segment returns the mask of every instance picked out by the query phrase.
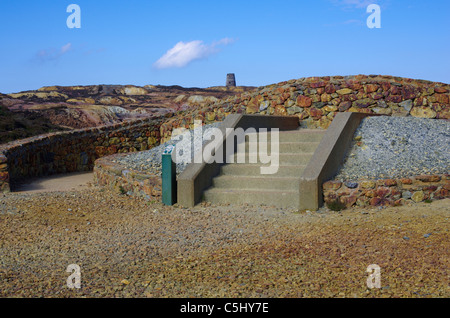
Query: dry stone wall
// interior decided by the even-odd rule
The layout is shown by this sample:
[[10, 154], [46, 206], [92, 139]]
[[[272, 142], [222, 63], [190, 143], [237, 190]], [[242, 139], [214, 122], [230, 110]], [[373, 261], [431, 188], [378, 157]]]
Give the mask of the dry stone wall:
[[355, 206], [365, 207], [390, 206], [397, 206], [412, 203], [428, 202], [450, 197], [450, 175], [447, 174], [443, 175], [423, 175], [406, 178], [393, 179], [371, 180], [362, 180], [355, 182], [328, 181], [323, 184], [324, 202], [329, 205], [338, 203], [343, 207], [347, 208]]
[[154, 119], [152, 120], [138, 120], [107, 126], [47, 134], [8, 143], [0, 146], [0, 188], [2, 192], [10, 191], [15, 182], [27, 178], [62, 173], [92, 170], [96, 159], [113, 154], [147, 150], [160, 143], [160, 128], [162, 119]]
[[161, 198], [162, 188], [162, 182], [161, 177], [150, 174], [146, 174], [141, 171], [136, 171], [126, 166], [113, 161], [111, 159], [127, 154], [117, 154], [113, 156], [108, 156], [98, 159], [95, 164], [94, 171], [94, 182], [99, 185], [108, 187], [118, 193], [142, 197], [149, 200], [158, 200]]
[[175, 117], [164, 124], [162, 134], [163, 140], [169, 140], [172, 127], [184, 126], [189, 127], [194, 119], [199, 119], [206, 123], [222, 120], [227, 114], [234, 113], [276, 115], [296, 115], [305, 127], [327, 129], [337, 112], [357, 112], [395, 116], [411, 116], [425, 118], [450, 119], [450, 88], [449, 84], [389, 76], [377, 75], [357, 75], [355, 76], [337, 76], [313, 77], [297, 79], [266, 86], [217, 101], [199, 109], [186, 113], [184, 118]]

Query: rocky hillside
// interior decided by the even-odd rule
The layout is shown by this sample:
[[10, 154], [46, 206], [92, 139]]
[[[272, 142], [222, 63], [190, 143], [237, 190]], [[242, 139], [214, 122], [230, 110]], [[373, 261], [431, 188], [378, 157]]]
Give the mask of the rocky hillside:
[[[127, 85], [95, 85], [91, 86], [73, 86], [69, 87], [57, 86], [45, 87], [35, 90], [3, 95], [0, 104], [5, 112], [12, 113], [6, 117], [18, 115], [33, 122], [40, 118], [49, 125], [62, 128], [84, 128], [115, 123], [134, 118], [146, 118], [176, 113], [177, 112], [202, 107], [208, 104], [216, 102], [223, 98], [254, 89], [253, 87], [236, 87], [232, 88], [220, 87], [213, 87], [205, 89], [197, 88], [184, 88], [180, 86], [155, 86], [149, 85], [142, 87]], [[8, 134], [13, 138], [15, 134], [10, 132], [14, 127], [4, 123], [1, 131]], [[37, 126], [41, 125], [36, 122]]]
[[63, 130], [62, 127], [52, 124], [44, 117], [40, 114], [36, 112], [22, 111], [16, 112], [12, 112], [6, 107], [2, 105], [2, 102], [7, 96], [0, 94], [0, 143], [5, 143], [13, 140], [26, 138], [32, 136], [55, 131]]

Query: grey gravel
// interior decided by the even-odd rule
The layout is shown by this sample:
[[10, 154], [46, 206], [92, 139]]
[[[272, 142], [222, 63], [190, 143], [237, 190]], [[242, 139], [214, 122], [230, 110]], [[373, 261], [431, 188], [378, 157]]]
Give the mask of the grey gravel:
[[[132, 153], [126, 156], [113, 159], [112, 161], [121, 164], [125, 165], [129, 168], [134, 170], [141, 171], [147, 174], [157, 175], [155, 176], [161, 175], [161, 163], [162, 155], [168, 146], [175, 146], [182, 139], [178, 140], [171, 140], [147, 151]], [[221, 122], [217, 122], [212, 124], [202, 126], [203, 136], [202, 145], [209, 141], [213, 131], [213, 128], [218, 128], [221, 124]], [[194, 133], [194, 130], [189, 130], [193, 144], [191, 148], [191, 158], [193, 158], [195, 152], [200, 150], [198, 147], [194, 149], [194, 144], [199, 140]], [[185, 161], [183, 162], [177, 162], [176, 167], [177, 175], [183, 172], [189, 163]]]
[[449, 172], [450, 162], [450, 124], [447, 120], [427, 119], [408, 117], [393, 117], [381, 116], [379, 117], [368, 117], [364, 119], [356, 131], [353, 143], [343, 164], [335, 179], [342, 181], [364, 179], [400, 178], [425, 174], [445, 174]]

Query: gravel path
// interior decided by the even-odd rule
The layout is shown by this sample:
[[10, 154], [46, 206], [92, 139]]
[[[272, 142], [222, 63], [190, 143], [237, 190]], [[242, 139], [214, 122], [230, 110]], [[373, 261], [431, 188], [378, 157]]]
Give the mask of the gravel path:
[[[449, 200], [386, 209], [351, 209], [338, 213], [323, 209], [317, 212], [296, 213], [295, 211], [268, 207], [201, 205], [191, 209], [164, 206], [124, 195], [118, 195], [101, 188], [94, 187], [80, 191], [26, 194], [14, 193], [0, 196], [0, 297], [253, 297], [449, 297]], [[374, 263], [381, 267], [382, 289], [367, 289], [367, 267]], [[70, 290], [65, 283], [69, 275], [66, 271], [68, 264], [78, 264], [81, 269], [81, 289]]]
[[404, 118], [383, 116], [365, 118], [356, 132], [352, 147], [341, 169], [335, 179], [346, 181], [366, 178], [367, 179], [399, 178], [424, 174], [441, 174], [450, 173], [450, 124], [447, 120], [425, 119], [409, 117]]
[[78, 190], [88, 187], [88, 184], [93, 182], [94, 175], [93, 172], [77, 172], [73, 173], [69, 173], [47, 176], [33, 179], [29, 179], [20, 183], [15, 185], [14, 192], [25, 192], [29, 193], [33, 192], [37, 193], [42, 192], [63, 191]]
[[[174, 139], [162, 144], [147, 151], [132, 153], [126, 156], [120, 158], [116, 158], [111, 161], [125, 165], [133, 170], [140, 171], [158, 176], [161, 175], [161, 157], [167, 146], [175, 146], [180, 140]], [[202, 144], [208, 142], [211, 137], [213, 130], [221, 125], [221, 122], [211, 124], [202, 126], [202, 135], [203, 137]], [[193, 158], [195, 152], [199, 151], [201, 147], [193, 147], [201, 141], [197, 134], [194, 134], [194, 130], [189, 130], [192, 142], [191, 153], [191, 158]], [[189, 162], [177, 162], [176, 166], [177, 174], [183, 172]], [[182, 142], [188, 140], [183, 138]]]

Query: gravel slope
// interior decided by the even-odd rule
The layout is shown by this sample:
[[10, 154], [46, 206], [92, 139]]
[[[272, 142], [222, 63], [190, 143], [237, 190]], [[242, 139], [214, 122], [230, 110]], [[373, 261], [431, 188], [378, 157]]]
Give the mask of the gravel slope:
[[[265, 207], [200, 205], [190, 210], [154, 204], [94, 187], [76, 192], [0, 195], [0, 297], [346, 297], [450, 297], [448, 273], [449, 263], [449, 199], [428, 204], [381, 209], [352, 209], [338, 213], [323, 209], [318, 212], [300, 214], [290, 210]], [[378, 264], [382, 269], [382, 289], [371, 290], [366, 287], [367, 274], [366, 269], [371, 264]], [[70, 291], [66, 285], [68, 264], [78, 264], [81, 268], [82, 289]]]
[[[151, 149], [147, 151], [131, 153], [129, 155], [118, 158], [115, 158], [111, 161], [125, 165], [133, 170], [142, 171], [146, 173], [150, 173], [156, 175], [161, 175], [161, 163], [162, 155], [168, 146], [174, 146], [180, 142], [184, 142], [189, 139], [178, 138], [180, 139], [174, 139]], [[193, 146], [201, 143], [204, 144], [210, 140], [213, 130], [221, 125], [221, 121], [216, 123], [202, 126], [202, 139], [198, 138], [199, 134], [194, 134], [194, 130], [189, 130], [192, 142], [191, 149], [191, 161], [195, 153], [201, 149]], [[184, 171], [189, 162], [183, 162], [179, 160], [176, 165], [177, 175]]]
[[369, 117], [364, 119], [355, 134], [355, 139], [346, 159], [336, 178], [338, 180], [344, 180], [398, 178], [427, 174], [444, 174], [450, 172], [450, 124], [447, 120], [425, 119], [410, 117], [394, 117], [383, 116], [379, 117]]

